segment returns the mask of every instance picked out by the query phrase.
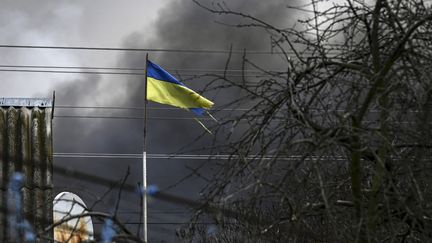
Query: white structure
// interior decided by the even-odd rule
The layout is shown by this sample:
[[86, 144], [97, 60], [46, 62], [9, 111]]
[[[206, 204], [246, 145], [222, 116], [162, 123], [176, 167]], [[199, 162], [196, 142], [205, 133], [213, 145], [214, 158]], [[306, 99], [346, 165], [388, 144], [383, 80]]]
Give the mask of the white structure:
[[53, 217], [54, 223], [64, 221], [58, 226], [54, 228], [54, 239], [59, 242], [79, 243], [80, 242], [94, 239], [93, 223], [90, 216], [78, 217], [77, 216], [87, 213], [86, 206], [80, 197], [73, 193], [69, 192], [60, 192], [55, 198], [53, 202]]

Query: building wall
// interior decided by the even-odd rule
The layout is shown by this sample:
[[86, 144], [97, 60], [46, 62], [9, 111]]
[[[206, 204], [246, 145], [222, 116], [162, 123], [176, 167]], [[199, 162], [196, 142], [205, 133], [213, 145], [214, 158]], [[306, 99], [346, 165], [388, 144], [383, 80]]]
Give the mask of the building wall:
[[[35, 232], [41, 232], [48, 225], [52, 223], [52, 202], [53, 198], [52, 191], [53, 187], [52, 176], [53, 167], [52, 124], [52, 104], [51, 100], [43, 99], [0, 99], [0, 173], [1, 177], [0, 184], [1, 188], [0, 203], [1, 212], [0, 217], [0, 242], [22, 242], [23, 229], [22, 229], [9, 219], [12, 206], [19, 206], [11, 200], [11, 193], [8, 189], [11, 177], [16, 172], [22, 173], [23, 177], [21, 192], [21, 205], [19, 205], [22, 212], [22, 216], [29, 222]], [[52, 233], [48, 232], [47, 237], [52, 237]]]

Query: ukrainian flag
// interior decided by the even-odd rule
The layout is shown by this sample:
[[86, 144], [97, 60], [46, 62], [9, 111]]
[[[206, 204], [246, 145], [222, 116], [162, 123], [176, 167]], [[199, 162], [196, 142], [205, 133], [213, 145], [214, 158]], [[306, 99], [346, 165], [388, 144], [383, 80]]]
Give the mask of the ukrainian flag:
[[210, 109], [213, 105], [213, 103], [187, 87], [173, 76], [159, 66], [149, 61], [147, 63], [147, 99], [155, 102], [178, 107], [190, 110], [198, 115], [202, 115], [206, 109]]

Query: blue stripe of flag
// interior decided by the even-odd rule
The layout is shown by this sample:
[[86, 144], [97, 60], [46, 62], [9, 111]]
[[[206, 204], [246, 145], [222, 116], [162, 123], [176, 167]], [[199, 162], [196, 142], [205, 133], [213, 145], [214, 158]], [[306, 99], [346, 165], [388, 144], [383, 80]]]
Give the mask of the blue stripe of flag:
[[147, 68], [147, 76], [158, 80], [160, 81], [164, 81], [176, 84], [183, 86], [185, 86], [184, 84], [179, 81], [173, 76], [162, 68], [156, 64], [155, 64], [150, 61], [148, 61]]

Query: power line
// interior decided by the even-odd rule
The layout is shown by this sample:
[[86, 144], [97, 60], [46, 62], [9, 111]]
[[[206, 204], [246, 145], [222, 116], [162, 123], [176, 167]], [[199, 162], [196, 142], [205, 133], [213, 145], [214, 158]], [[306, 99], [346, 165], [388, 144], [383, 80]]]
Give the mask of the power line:
[[[207, 154], [147, 154], [148, 159], [165, 159], [188, 160], [229, 160], [233, 159], [260, 160], [268, 160], [291, 161], [296, 161], [302, 159], [309, 161], [325, 160], [340, 161], [344, 161], [348, 159], [344, 156], [340, 155], [314, 156], [309, 156], [305, 157], [302, 155], [281, 155], [277, 156], [267, 155], [256, 155], [242, 156], [226, 154], [219, 154], [215, 155]], [[123, 153], [65, 153], [60, 152], [58, 153], [53, 153], [53, 158], [96, 158], [119, 159], [142, 159], [142, 153], [131, 154]]]
[[[213, 49], [186, 49], [154, 48], [135, 48], [113, 47], [97, 47], [75, 46], [59, 46], [37, 45], [13, 45], [1, 44], [0, 48], [27, 49], [41, 49], [64, 50], [71, 50], [94, 51], [116, 51], [139, 52], [156, 52], [177, 53], [216, 54], [232, 54], [241, 55], [245, 54], [252, 55], [295, 55], [299, 54], [305, 56], [313, 54], [315, 52], [312, 50], [306, 50], [298, 51], [297, 53], [291, 50], [281, 51], [265, 51], [251, 50], [243, 49], [245, 50]], [[334, 55], [340, 53], [340, 50], [334, 49], [327, 50], [328, 54], [334, 53]]]
[[[145, 118], [141, 116], [108, 116], [86, 115], [54, 115], [54, 118], [75, 119], [109, 119], [132, 120], [141, 120]], [[195, 120], [197, 119], [201, 121], [203, 120], [210, 121], [214, 121], [214, 118], [204, 117], [197, 118], [191, 117], [174, 117], [152, 116], [148, 116], [147, 119], [154, 120]], [[254, 119], [265, 117], [262, 115], [251, 115], [251, 117], [241, 118], [238, 119], [234, 118], [226, 120], [219, 120], [219, 122], [224, 121], [224, 122], [229, 121], [237, 122], [240, 121], [249, 121], [253, 118]], [[282, 121], [296, 121], [296, 118], [291, 118], [275, 117], [269, 122]], [[413, 124], [416, 122], [410, 121], [398, 121], [396, 122], [392, 122], [392, 124]], [[376, 123], [376, 120], [365, 120], [364, 123]]]
[[0, 69], [0, 72], [14, 72], [33, 73], [48, 73], [67, 74], [95, 74], [100, 75], [104, 74], [109, 75], [129, 75], [140, 76], [144, 76], [144, 73], [122, 72], [106, 72], [86, 71], [70, 71], [50, 70], [40, 70], [22, 69]]
[[[150, 159], [171, 159], [194, 160], [219, 160], [242, 159], [246, 159], [250, 160], [254, 159], [271, 160], [275, 159], [280, 160], [284, 160], [289, 161], [301, 159], [302, 157], [301, 155], [279, 156], [258, 156], [260, 155], [243, 157], [233, 155], [225, 154], [212, 155], [208, 154], [156, 154], [149, 154], [146, 156]], [[142, 158], [142, 153], [132, 154], [127, 154], [123, 153], [119, 154], [113, 153], [55, 153], [52, 155], [56, 158], [99, 158], [122, 159], [137, 159]], [[323, 159], [341, 160], [345, 160], [344, 156], [309, 156], [308, 159], [311, 160]]]
[[[142, 72], [113, 72], [91, 71], [75, 71], [53, 70], [43, 70], [21, 69], [0, 69], [0, 72], [11, 72], [34, 73], [43, 73], [66, 74], [81, 74], [104, 75], [122, 75], [141, 76], [146, 75]], [[225, 74], [225, 76], [230, 77], [272, 77], [277, 76], [277, 74], [271, 75], [273, 74], [264, 73], [260, 73], [262, 74], [257, 74], [253, 75], [249, 74], [248, 75], [234, 74]], [[180, 76], [192, 78], [195, 77], [202, 77], [210, 75], [210, 73], [208, 74], [179, 74]]]
[[[56, 110], [57, 109], [91, 109], [124, 110], [143, 110], [143, 107], [133, 106], [95, 106], [73, 105], [55, 105]], [[212, 109], [212, 111], [250, 111], [253, 109], [243, 108], [214, 108], [216, 109]], [[175, 111], [182, 110], [178, 108], [164, 107], [149, 107], [146, 109], [153, 110], [177, 110]], [[340, 112], [346, 112], [346, 110], [340, 109], [334, 109], [336, 110], [328, 109], [329, 110], [323, 109], [312, 109], [312, 108], [308, 110], [311, 111], [319, 112], [323, 111]], [[419, 110], [411, 110], [413, 111], [405, 110], [396, 110], [398, 111], [411, 112], [415, 113], [420, 112], [423, 112]], [[372, 109], [368, 111], [371, 112], [381, 112], [381, 110], [376, 109]]]
[[[155, 225], [193, 225], [214, 225], [217, 223], [205, 222], [149, 222], [146, 224]], [[142, 225], [142, 222], [125, 222], [122, 224], [129, 225]], [[93, 224], [104, 224], [101, 222], [96, 222]], [[230, 224], [238, 224], [236, 223], [224, 223], [225, 225]]]
[[[141, 116], [116, 116], [86, 115], [54, 115], [54, 118], [71, 119], [98, 119], [131, 120], [142, 120], [145, 118]], [[201, 117], [197, 118], [193, 117], [174, 117], [152, 116], [148, 116], [147, 119], [152, 120], [195, 120], [197, 119], [201, 121], [214, 121], [214, 119], [209, 117]], [[248, 121], [251, 119], [245, 118], [233, 118], [229, 120], [223, 120], [223, 122], [231, 121], [235, 122], [244, 121]], [[275, 118], [271, 120], [274, 121], [279, 120], [290, 121], [295, 121], [295, 119], [293, 118]], [[254, 115], [253, 118], [265, 117], [263, 115]], [[222, 119], [217, 121], [222, 122]]]
[[[138, 107], [108, 106], [83, 106], [63, 105], [55, 105], [56, 110], [57, 109], [102, 109], [123, 110], [138, 110], [142, 111], [144, 107]], [[225, 109], [219, 109], [215, 108], [217, 109], [212, 109], [212, 111], [248, 111], [252, 109], [241, 108]], [[149, 107], [146, 109], [151, 110], [179, 110], [179, 108], [159, 107]]]
[[[95, 70], [110, 70], [133, 71], [144, 71], [144, 67], [140, 68], [134, 67], [102, 67], [80, 66], [61, 66], [39, 65], [14, 65], [0, 64], [0, 68], [23, 68], [46, 69], [72, 69]], [[240, 69], [192, 69], [172, 68], [168, 68], [165, 70], [172, 72], [229, 72], [247, 72], [264, 73], [261, 71], [248, 69], [244, 70]], [[268, 70], [268, 72], [278, 72], [285, 73], [287, 70]]]
[[[118, 110], [141, 110], [141, 111], [145, 108], [141, 107], [131, 107], [111, 106], [83, 106], [65, 105], [55, 105], [55, 108], [58, 109], [99, 109]], [[178, 110], [178, 108], [172, 108], [164, 107], [162, 108], [149, 108], [147, 109], [158, 110]]]
[[179, 49], [157, 48], [133, 48], [111, 47], [96, 47], [74, 46], [51, 46], [43, 45], [45, 46], [27, 45], [13, 45], [1, 44], [0, 48], [28, 49], [46, 49], [69, 50], [75, 50], [98, 51], [120, 51], [143, 52], [160, 52], [183, 53], [195, 53], [218, 54], [242, 54], [247, 53], [245, 54], [265, 55], [284, 54], [283, 52], [263, 51], [258, 51], [252, 50], [254, 51], [234, 50], [221, 50], [199, 49]]
[[[178, 214], [179, 215], [189, 214], [193, 213], [189, 210], [149, 210], [149, 214], [150, 213], [154, 215], [163, 215], [167, 214], [172, 215], [170, 214], [174, 215]], [[123, 215], [132, 214], [139, 214], [142, 212], [138, 211], [117, 211], [117, 214], [125, 214]]]
[[145, 67], [139, 68], [118, 67], [100, 67], [80, 66], [59, 66], [39, 65], [13, 65], [1, 64], [0, 67], [3, 68], [28, 68], [43, 69], [41, 68], [48, 69], [83, 69], [102, 70], [113, 70], [132, 71], [143, 71]]
[[[86, 119], [112, 119], [133, 120], [140, 120], [144, 119], [144, 117], [138, 116], [98, 116], [78, 115], [54, 115], [54, 118], [65, 118]], [[164, 117], [150, 116], [146, 119], [157, 120], [195, 120], [195, 118], [187, 117]], [[213, 121], [213, 118], [204, 117], [203, 118], [199, 118], [199, 120], [209, 120]]]

